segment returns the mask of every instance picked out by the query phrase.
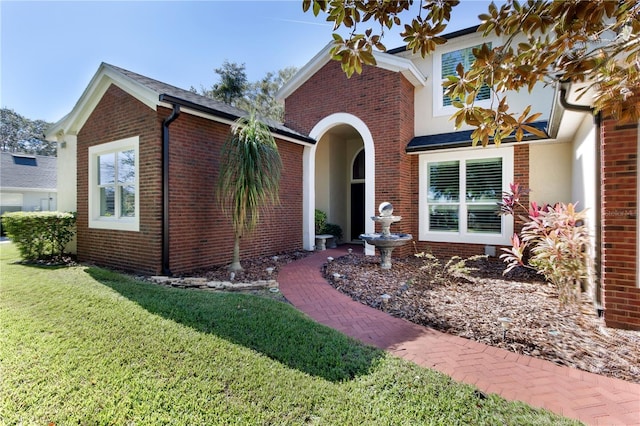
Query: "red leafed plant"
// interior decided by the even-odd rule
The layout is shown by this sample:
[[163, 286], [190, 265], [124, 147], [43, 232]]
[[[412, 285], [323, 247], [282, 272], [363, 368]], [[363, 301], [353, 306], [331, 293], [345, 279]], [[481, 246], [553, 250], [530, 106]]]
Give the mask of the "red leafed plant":
[[538, 206], [535, 202], [531, 203], [528, 209], [520, 203], [520, 197], [530, 191], [512, 183], [509, 191], [504, 191], [501, 204], [501, 214], [510, 214], [515, 216], [518, 209], [527, 212], [527, 216], [521, 215], [517, 216], [523, 223], [521, 234], [514, 234], [511, 240], [512, 247], [502, 249], [505, 253], [499, 257], [507, 264], [506, 273], [518, 266], [523, 266], [533, 268], [550, 282], [557, 287], [561, 304], [575, 304], [579, 299], [582, 281], [588, 277], [590, 270], [590, 259], [588, 253], [590, 242], [588, 230], [585, 224], [586, 210], [576, 211], [576, 204], [557, 203], [553, 206], [548, 205]]

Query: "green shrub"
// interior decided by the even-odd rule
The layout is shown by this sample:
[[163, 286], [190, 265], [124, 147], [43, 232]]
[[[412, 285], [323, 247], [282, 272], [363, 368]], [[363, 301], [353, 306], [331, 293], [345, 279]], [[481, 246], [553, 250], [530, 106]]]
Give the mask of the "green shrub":
[[337, 240], [341, 240], [343, 235], [341, 227], [339, 225], [330, 223], [326, 223], [322, 229], [320, 234], [329, 234], [334, 236]]
[[334, 236], [337, 240], [341, 239], [343, 234], [340, 226], [336, 224], [327, 223], [327, 214], [319, 209], [315, 209], [315, 231], [317, 235], [324, 234], [329, 234]]
[[74, 213], [54, 212], [12, 212], [2, 215], [2, 223], [7, 235], [17, 246], [23, 259], [28, 260], [37, 260], [61, 257], [64, 253], [64, 249], [67, 243], [74, 237], [76, 218]]
[[327, 218], [327, 214], [324, 212], [320, 210], [316, 209], [315, 212], [315, 230], [316, 234], [322, 234], [326, 223]]

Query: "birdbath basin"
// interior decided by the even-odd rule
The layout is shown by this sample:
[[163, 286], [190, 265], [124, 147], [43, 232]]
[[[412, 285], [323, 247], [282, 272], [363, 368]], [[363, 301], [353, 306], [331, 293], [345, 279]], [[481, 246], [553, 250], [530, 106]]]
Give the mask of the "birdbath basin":
[[401, 220], [402, 216], [393, 216], [393, 207], [390, 203], [386, 202], [379, 205], [379, 211], [380, 215], [371, 217], [374, 222], [380, 222], [382, 227], [382, 233], [361, 234], [359, 238], [370, 244], [375, 246], [380, 251], [381, 257], [381, 269], [391, 269], [391, 254], [394, 248], [401, 246], [412, 240], [412, 235], [403, 233], [390, 233], [390, 225]]

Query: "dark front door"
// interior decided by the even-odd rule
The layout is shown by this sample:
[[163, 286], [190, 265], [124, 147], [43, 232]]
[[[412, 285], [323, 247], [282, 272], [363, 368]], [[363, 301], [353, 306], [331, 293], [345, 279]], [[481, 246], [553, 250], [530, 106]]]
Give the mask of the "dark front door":
[[365, 195], [365, 183], [351, 183], [351, 240], [359, 240], [359, 235], [363, 233], [365, 225], [364, 221], [365, 211], [364, 213]]

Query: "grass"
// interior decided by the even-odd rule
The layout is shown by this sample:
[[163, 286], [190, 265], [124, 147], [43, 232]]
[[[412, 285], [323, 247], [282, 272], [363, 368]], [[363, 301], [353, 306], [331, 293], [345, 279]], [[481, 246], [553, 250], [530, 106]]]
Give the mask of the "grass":
[[491, 395], [481, 399], [473, 387], [456, 383], [448, 377], [374, 349], [312, 321], [287, 304], [256, 296], [171, 289], [146, 283], [103, 269], [92, 267], [43, 268], [18, 264], [15, 246], [3, 243], [0, 248], [0, 424], [170, 424], [174, 425], [259, 424], [413, 425], [418, 424], [575, 424], [563, 418]]

